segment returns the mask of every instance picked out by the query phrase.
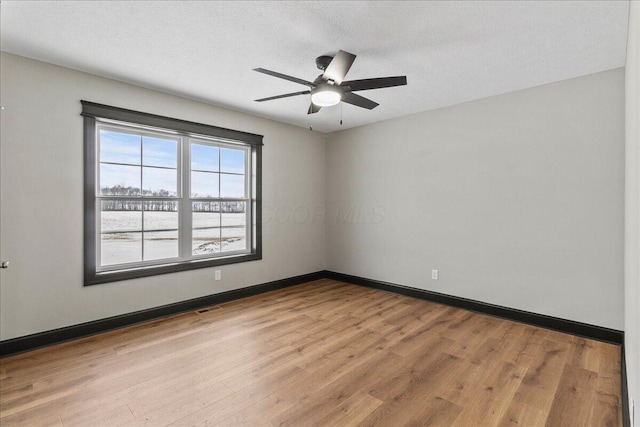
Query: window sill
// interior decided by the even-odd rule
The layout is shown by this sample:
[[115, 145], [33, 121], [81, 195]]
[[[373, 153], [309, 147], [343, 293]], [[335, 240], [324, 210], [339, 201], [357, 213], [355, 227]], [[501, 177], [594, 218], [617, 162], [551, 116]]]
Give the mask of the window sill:
[[199, 260], [192, 260], [183, 262], [130, 269], [104, 272], [85, 272], [84, 286], [89, 286], [106, 283], [158, 275], [211, 267], [258, 260], [262, 259], [261, 254], [253, 253], [254, 254], [238, 255], [213, 259]]

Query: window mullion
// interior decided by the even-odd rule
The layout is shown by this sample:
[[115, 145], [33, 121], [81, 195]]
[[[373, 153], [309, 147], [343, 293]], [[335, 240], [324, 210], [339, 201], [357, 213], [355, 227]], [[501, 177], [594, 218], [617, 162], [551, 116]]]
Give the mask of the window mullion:
[[192, 258], [191, 244], [192, 238], [192, 209], [190, 197], [190, 177], [191, 155], [191, 144], [190, 139], [186, 137], [181, 137], [181, 173], [182, 183], [181, 187], [180, 218], [180, 228], [179, 232], [180, 246], [180, 258], [184, 259], [188, 259]]
[[250, 149], [245, 149], [245, 196], [248, 200], [245, 204], [245, 239], [247, 249], [252, 250], [253, 246], [253, 235], [252, 231], [253, 227], [252, 220], [252, 216], [253, 206], [252, 202], [253, 198], [251, 181], [252, 181], [253, 172], [251, 166], [251, 158], [252, 154]]
[[221, 161], [222, 153], [221, 146], [218, 149], [218, 196], [219, 200], [218, 209], [219, 210], [218, 215], [218, 223], [219, 225], [218, 230], [219, 254], [222, 253], [222, 217], [223, 219], [222, 213], [223, 209], [222, 208], [223, 205], [221, 188], [222, 174]]
[[[144, 146], [143, 139], [142, 135], [138, 135], [140, 142], [140, 195], [142, 199], [144, 195], [143, 187], [144, 188], [143, 176], [144, 152]], [[141, 201], [141, 231], [140, 235], [141, 243], [141, 262], [145, 261], [144, 251], [145, 243], [144, 221], [145, 211], [144, 201]]]

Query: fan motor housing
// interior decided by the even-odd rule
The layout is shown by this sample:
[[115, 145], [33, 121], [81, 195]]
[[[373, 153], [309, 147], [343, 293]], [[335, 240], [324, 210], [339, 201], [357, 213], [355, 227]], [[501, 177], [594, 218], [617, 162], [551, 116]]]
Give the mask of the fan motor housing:
[[321, 70], [325, 70], [334, 57], [332, 56], [324, 55], [316, 58], [316, 60], [315, 60], [317, 68]]

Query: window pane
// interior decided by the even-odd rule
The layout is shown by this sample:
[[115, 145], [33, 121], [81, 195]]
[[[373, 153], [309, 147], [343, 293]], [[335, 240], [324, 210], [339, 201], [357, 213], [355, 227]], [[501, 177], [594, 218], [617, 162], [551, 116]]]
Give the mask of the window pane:
[[220, 202], [192, 202], [192, 228], [215, 227], [220, 227]]
[[220, 228], [208, 228], [206, 229], [194, 229], [192, 233], [192, 251], [193, 255], [199, 255], [215, 253], [220, 253]]
[[178, 202], [174, 201], [148, 201], [144, 202], [144, 231], [163, 230], [176, 230], [179, 228], [178, 209]]
[[219, 173], [201, 172], [191, 172], [191, 197], [194, 198], [200, 197], [207, 198], [219, 197]]
[[191, 170], [210, 171], [219, 171], [219, 148], [206, 145], [191, 143]]
[[138, 262], [142, 261], [142, 247], [141, 232], [133, 233], [103, 233], [101, 236], [101, 265], [104, 266], [127, 263]]
[[246, 202], [222, 202], [221, 206], [222, 210], [221, 217], [221, 222], [222, 226], [246, 226]]
[[122, 163], [136, 165], [140, 165], [141, 147], [141, 137], [137, 135], [111, 131], [105, 130], [100, 130], [100, 162], [105, 162]]
[[138, 201], [122, 200], [107, 200], [101, 202], [101, 209], [100, 216], [102, 233], [117, 231], [142, 231], [142, 203]]
[[221, 228], [221, 251], [224, 252], [244, 250], [246, 249], [246, 229], [243, 227], [232, 227], [228, 228]]
[[220, 162], [221, 172], [244, 174], [245, 172], [245, 150], [228, 149], [224, 148], [220, 150]]
[[245, 197], [245, 188], [244, 175], [234, 175], [220, 174], [220, 197], [228, 197], [241, 198]]
[[199, 255], [219, 252], [220, 240], [220, 202], [192, 202], [192, 249], [193, 255]]
[[173, 231], [157, 232], [144, 232], [144, 261], [151, 260], [169, 258], [175, 258], [179, 256], [178, 247], [178, 230]]
[[140, 166], [129, 166], [105, 164], [100, 164], [100, 195], [119, 195], [136, 196], [140, 195]]
[[174, 140], [143, 136], [143, 164], [147, 166], [155, 166], [177, 168], [177, 141]]
[[177, 169], [165, 169], [149, 167], [143, 167], [143, 196], [170, 197], [175, 197], [177, 194]]

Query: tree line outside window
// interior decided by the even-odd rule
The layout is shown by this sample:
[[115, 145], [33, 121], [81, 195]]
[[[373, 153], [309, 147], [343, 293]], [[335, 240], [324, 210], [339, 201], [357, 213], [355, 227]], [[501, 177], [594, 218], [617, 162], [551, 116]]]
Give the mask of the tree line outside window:
[[[102, 199], [101, 206], [103, 211], [141, 211], [144, 203], [144, 211], [150, 211], [173, 212], [178, 212], [178, 202], [171, 200], [147, 200], [115, 199]], [[201, 201], [203, 202], [192, 201], [192, 212], [235, 213], [245, 213], [246, 203], [243, 201], [226, 201], [222, 202], [212, 201]], [[111, 187], [101, 187], [101, 194], [108, 196], [141, 196], [140, 188], [119, 185]], [[168, 197], [168, 191], [164, 190], [156, 191], [142, 190], [142, 196], [151, 197]]]

